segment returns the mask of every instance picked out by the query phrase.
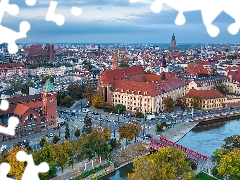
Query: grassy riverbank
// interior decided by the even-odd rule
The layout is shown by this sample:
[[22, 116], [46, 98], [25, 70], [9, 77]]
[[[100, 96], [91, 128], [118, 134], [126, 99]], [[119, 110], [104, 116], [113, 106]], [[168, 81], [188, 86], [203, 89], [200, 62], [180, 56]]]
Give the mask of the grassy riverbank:
[[202, 172], [198, 174], [197, 175], [194, 180], [216, 180], [216, 179], [203, 172]]

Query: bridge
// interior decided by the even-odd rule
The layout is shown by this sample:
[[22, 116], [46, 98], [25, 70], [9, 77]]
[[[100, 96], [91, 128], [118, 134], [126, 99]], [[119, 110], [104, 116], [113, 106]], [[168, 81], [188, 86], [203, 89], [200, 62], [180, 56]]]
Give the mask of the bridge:
[[197, 164], [199, 164], [199, 161], [204, 161], [204, 162], [208, 161], [209, 157], [206, 156], [192, 150], [176, 143], [171, 141], [167, 139], [161, 135], [160, 136], [160, 141], [156, 140], [152, 138], [151, 138], [149, 146], [151, 146], [149, 147], [155, 150], [158, 150], [159, 148], [166, 147], [168, 146], [177, 148], [182, 151], [186, 153], [186, 158], [191, 160]]

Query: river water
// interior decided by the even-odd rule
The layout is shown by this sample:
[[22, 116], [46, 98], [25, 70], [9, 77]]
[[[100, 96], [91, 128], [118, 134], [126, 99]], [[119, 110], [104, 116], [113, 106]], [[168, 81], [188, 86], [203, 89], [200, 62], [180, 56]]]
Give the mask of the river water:
[[[238, 134], [240, 134], [240, 121], [238, 120], [230, 120], [232, 121], [227, 121], [214, 124], [206, 126], [196, 127], [186, 135], [180, 140], [179, 139], [178, 144], [180, 144], [184, 146], [200, 153], [204, 155], [211, 156], [216, 149], [220, 148], [223, 143], [224, 143], [223, 140], [227, 137]], [[133, 164], [128, 164], [130, 165], [125, 166], [103, 178], [100, 180], [127, 180], [127, 174], [132, 172]]]

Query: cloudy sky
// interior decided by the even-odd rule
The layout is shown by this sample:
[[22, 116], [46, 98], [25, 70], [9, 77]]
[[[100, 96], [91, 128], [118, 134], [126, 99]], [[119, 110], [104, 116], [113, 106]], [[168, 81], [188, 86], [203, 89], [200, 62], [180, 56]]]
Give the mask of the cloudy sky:
[[[187, 22], [182, 26], [178, 26], [174, 24], [175, 19], [177, 15], [177, 11], [166, 5], [163, 6], [163, 10], [157, 14], [153, 13], [150, 9], [151, 4], [154, 0], [139, 0], [139, 2], [133, 4], [129, 3], [129, 0], [56, 0], [58, 4], [56, 11], [57, 14], [61, 14], [65, 16], [65, 21], [64, 25], [60, 26], [53, 22], [48, 22], [45, 20], [50, 1], [51, 0], [37, 0], [37, 4], [35, 6], [31, 7], [26, 6], [25, 0], [10, 0], [10, 2], [19, 5], [20, 9], [19, 14], [15, 17], [5, 13], [2, 22], [3, 25], [12, 29], [18, 31], [19, 25], [21, 21], [28, 21], [31, 25], [31, 29], [28, 34], [28, 37], [17, 42], [35, 43], [33, 42], [46, 43], [120, 43], [169, 43], [173, 32], [176, 36], [177, 43], [209, 43], [220, 42], [225, 43], [240, 42], [240, 33], [234, 36], [228, 33], [227, 28], [235, 20], [223, 12], [216, 18], [213, 24], [219, 26], [221, 31], [218, 37], [214, 38], [210, 37], [207, 32], [205, 27], [202, 22], [201, 11], [195, 11], [184, 13]], [[82, 8], [82, 13], [80, 16], [76, 17], [71, 14], [71, 8], [74, 6]]]

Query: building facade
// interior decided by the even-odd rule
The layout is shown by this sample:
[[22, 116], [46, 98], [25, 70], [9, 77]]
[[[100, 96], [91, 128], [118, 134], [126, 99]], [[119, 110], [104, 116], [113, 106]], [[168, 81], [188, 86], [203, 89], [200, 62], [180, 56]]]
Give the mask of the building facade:
[[[46, 127], [56, 125], [57, 113], [57, 93], [52, 85], [48, 79], [46, 83], [43, 88], [40, 94], [30, 96], [24, 96], [12, 98], [7, 99], [10, 105], [7, 111], [0, 110], [0, 125], [6, 127], [8, 124], [9, 117], [14, 116], [19, 118], [20, 122], [15, 130], [17, 136], [25, 135], [34, 132], [40, 131]], [[0, 141], [12, 138], [12, 136], [8, 136], [0, 133]]]
[[127, 110], [135, 112], [137, 109], [143, 112], [161, 112], [164, 108], [163, 99], [168, 96], [172, 97], [175, 102], [178, 97], [184, 97], [186, 92], [186, 86], [183, 80], [182, 80], [171, 73], [163, 73], [159, 75], [151, 74], [145, 74], [143, 69], [141, 65], [137, 66], [133, 66], [125, 68], [118, 69], [112, 70], [105, 70], [100, 76], [100, 80], [98, 88], [99, 93], [103, 96], [103, 100], [106, 106], [113, 106], [117, 104], [121, 104], [125, 105]]
[[7, 64], [0, 64], [0, 79], [3, 80], [9, 80], [19, 78], [24, 78], [28, 77], [28, 68], [24, 65], [21, 63], [9, 63]]
[[201, 97], [200, 104], [201, 102], [201, 108], [204, 109], [213, 109], [222, 108], [226, 106], [227, 101], [227, 97], [218, 91], [216, 90], [201, 90], [191, 89], [186, 95], [186, 103], [187, 107], [191, 108], [194, 97], [199, 96]]
[[40, 62], [52, 60], [56, 60], [55, 52], [54, 47], [54, 45], [52, 45], [46, 44], [45, 48], [43, 50], [42, 45], [32, 45], [30, 48], [26, 48], [23, 50], [27, 53], [26, 57], [26, 61], [31, 62]]

